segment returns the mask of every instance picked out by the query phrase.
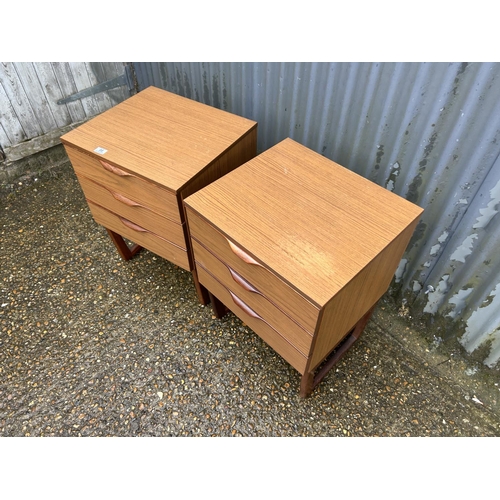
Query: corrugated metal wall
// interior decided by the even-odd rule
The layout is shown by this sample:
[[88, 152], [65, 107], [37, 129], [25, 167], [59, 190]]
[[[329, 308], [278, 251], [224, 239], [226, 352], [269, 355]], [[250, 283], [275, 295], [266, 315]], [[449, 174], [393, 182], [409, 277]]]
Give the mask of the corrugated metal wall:
[[259, 125], [258, 148], [262, 152], [288, 136], [335, 161], [425, 208], [425, 212], [395, 276], [392, 290], [402, 292], [398, 297], [412, 306], [412, 313], [446, 318], [448, 336], [455, 336], [470, 353], [480, 346], [486, 346], [485, 364], [494, 367], [500, 358], [500, 218], [496, 217], [500, 201], [500, 63], [182, 63], [134, 63], [140, 89], [153, 85], [258, 121]]

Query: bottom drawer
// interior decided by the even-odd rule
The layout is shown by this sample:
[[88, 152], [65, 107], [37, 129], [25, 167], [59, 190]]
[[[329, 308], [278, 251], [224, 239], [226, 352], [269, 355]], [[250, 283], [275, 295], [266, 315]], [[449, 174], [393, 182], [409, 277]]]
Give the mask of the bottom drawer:
[[157, 235], [111, 212], [88, 200], [87, 201], [92, 214], [96, 222], [160, 256], [186, 270], [191, 270], [187, 253], [187, 251], [171, 243]]
[[258, 315], [237, 296], [231, 292], [206, 270], [201, 266], [197, 266], [197, 272], [200, 283], [204, 286], [267, 343], [271, 347], [298, 371], [302, 374], [305, 373], [307, 358], [290, 344], [283, 336], [266, 322], [266, 320]]

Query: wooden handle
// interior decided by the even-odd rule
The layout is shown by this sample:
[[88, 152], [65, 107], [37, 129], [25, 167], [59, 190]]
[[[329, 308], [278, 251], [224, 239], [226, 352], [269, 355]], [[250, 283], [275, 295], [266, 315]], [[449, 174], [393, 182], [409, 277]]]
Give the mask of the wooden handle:
[[259, 315], [234, 294], [230, 291], [229, 292], [230, 294], [234, 303], [245, 312], [245, 313], [254, 318], [264, 321]]
[[240, 286], [246, 290], [255, 293], [259, 293], [260, 295], [260, 292], [249, 283], [235, 271], [228, 266], [229, 271], [234, 281], [240, 285]]
[[133, 175], [120, 169], [108, 163], [101, 160], [99, 160], [102, 166], [108, 171], [116, 175], [124, 177], [127, 176], [131, 176]]
[[259, 266], [262, 267], [258, 262], [236, 245], [232, 242], [226, 238], [227, 241], [233, 253], [246, 263]]
[[122, 217], [119, 217], [120, 221], [127, 227], [135, 231], [142, 232], [148, 232], [147, 230], [140, 226], [135, 224], [132, 222]]
[[111, 191], [110, 191], [112, 195], [116, 200], [121, 202], [128, 206], [133, 207], [141, 207], [143, 206], [138, 203], [133, 201], [118, 193]]

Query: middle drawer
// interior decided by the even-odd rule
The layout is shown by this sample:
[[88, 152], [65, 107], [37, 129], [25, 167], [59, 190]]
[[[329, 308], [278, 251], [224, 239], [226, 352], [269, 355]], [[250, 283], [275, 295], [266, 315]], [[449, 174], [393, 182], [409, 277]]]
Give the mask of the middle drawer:
[[186, 244], [183, 227], [182, 225], [164, 217], [158, 214], [142, 204], [108, 188], [88, 179], [82, 175], [78, 175], [78, 179], [87, 199], [135, 223], [186, 250]]

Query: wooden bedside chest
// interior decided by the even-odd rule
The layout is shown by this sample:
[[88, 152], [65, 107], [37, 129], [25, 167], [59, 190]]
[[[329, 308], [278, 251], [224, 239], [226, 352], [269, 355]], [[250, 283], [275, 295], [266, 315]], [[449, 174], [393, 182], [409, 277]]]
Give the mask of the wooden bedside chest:
[[[204, 304], [208, 302], [207, 291], [199, 286], [186, 227], [182, 199], [256, 156], [257, 123], [235, 115], [154, 87], [149, 87], [61, 137], [66, 150], [85, 195], [95, 221], [105, 227], [122, 257], [127, 260], [143, 247], [187, 270], [192, 272], [199, 300]], [[124, 238], [136, 243], [132, 248], [127, 245]]]
[[219, 317], [229, 309], [253, 330], [302, 375], [300, 395], [307, 396], [351, 345], [359, 338], [376, 303], [387, 289], [423, 210], [419, 207], [290, 139], [287, 139], [184, 200], [199, 280], [209, 291], [214, 309]]

